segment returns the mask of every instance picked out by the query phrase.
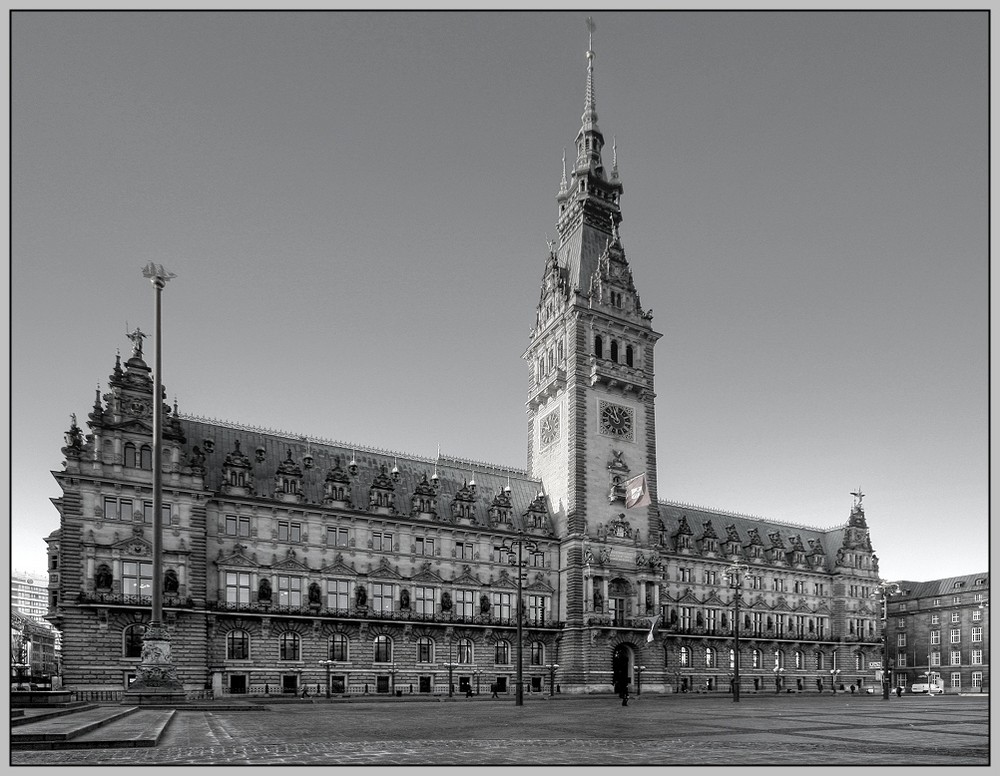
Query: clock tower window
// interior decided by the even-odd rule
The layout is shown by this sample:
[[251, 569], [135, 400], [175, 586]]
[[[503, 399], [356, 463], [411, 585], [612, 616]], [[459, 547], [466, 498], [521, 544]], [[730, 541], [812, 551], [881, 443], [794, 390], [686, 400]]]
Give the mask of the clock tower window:
[[599, 335], [595, 337], [594, 344], [594, 353], [597, 358], [603, 358], [603, 338]]
[[618, 343], [614, 340], [612, 340], [610, 346], [611, 360], [616, 363], [618, 362]]
[[633, 347], [629, 344], [626, 348], [626, 363], [628, 367], [634, 367], [634, 354]]

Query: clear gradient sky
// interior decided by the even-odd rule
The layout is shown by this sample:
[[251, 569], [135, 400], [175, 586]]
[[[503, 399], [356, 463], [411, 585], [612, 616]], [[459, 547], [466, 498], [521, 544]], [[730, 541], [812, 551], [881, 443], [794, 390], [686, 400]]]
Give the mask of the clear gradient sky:
[[[105, 392], [117, 349], [129, 356], [126, 326], [153, 331], [153, 292], [141, 269], [150, 260], [177, 274], [163, 293], [163, 381], [182, 412], [418, 455], [444, 454], [521, 467], [526, 463], [526, 348], [556, 210], [563, 147], [571, 149], [584, 105], [587, 37], [583, 11], [561, 13], [14, 13], [12, 19], [12, 462], [12, 559], [17, 569], [45, 568], [45, 536], [58, 527], [54, 478], [71, 412], [84, 424], [98, 385]], [[594, 12], [596, 107], [607, 142], [615, 138], [624, 190], [622, 238], [642, 301], [663, 337], [655, 348], [659, 497], [822, 528], [845, 523], [859, 486], [883, 578], [921, 580], [980, 572], [988, 568], [988, 16], [983, 12]]]

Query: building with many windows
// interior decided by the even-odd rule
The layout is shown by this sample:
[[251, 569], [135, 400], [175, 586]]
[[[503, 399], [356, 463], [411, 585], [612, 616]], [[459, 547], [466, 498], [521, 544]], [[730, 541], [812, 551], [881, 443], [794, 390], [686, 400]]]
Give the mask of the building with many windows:
[[[336, 693], [442, 693], [451, 685], [510, 691], [520, 651], [529, 690], [557, 684], [562, 692], [608, 691], [616, 671], [647, 691], [730, 691], [734, 665], [734, 594], [725, 571], [737, 560], [749, 568], [740, 599], [740, 682], [744, 692], [827, 691], [837, 683], [871, 684], [881, 645], [873, 587], [880, 579], [859, 490], [846, 522], [821, 530], [659, 500], [654, 403], [654, 346], [660, 337], [640, 299], [620, 234], [622, 184], [614, 151], [608, 167], [596, 110], [593, 50], [588, 50], [584, 112], [571, 165], [564, 163], [556, 204], [558, 238], [540, 258], [541, 291], [527, 348], [527, 469], [442, 457], [428, 458], [186, 415], [164, 404], [163, 462], [163, 604], [177, 674], [189, 690], [221, 693], [292, 692], [305, 687]], [[117, 357], [105, 393], [98, 389], [83, 432], [73, 417], [58, 473], [60, 528], [50, 536], [50, 619], [64, 634], [65, 683], [80, 689], [124, 688], [135, 673], [148, 618], [152, 577], [152, 427], [153, 383], [136, 331], [130, 358]], [[519, 651], [516, 626], [520, 607], [523, 630]]]
[[984, 573], [920, 582], [905, 581], [900, 583], [900, 594], [890, 598], [886, 633], [888, 654], [893, 661], [894, 685], [909, 688], [915, 683], [925, 683], [929, 672], [934, 679], [940, 679], [946, 693], [985, 692], [989, 690], [989, 574]]

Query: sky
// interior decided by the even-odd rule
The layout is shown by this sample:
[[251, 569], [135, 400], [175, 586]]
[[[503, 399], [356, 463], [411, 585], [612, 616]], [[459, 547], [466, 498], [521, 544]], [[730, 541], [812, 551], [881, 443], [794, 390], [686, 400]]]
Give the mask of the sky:
[[[563, 148], [572, 149], [585, 102], [587, 34], [584, 12], [14, 13], [11, 19], [11, 549], [16, 569], [45, 569], [45, 536], [58, 527], [56, 470], [72, 412], [83, 426], [98, 387], [105, 392], [117, 351], [129, 356], [128, 328], [153, 332], [154, 295], [141, 270], [151, 260], [176, 274], [162, 294], [163, 383], [183, 413], [427, 457], [437, 453], [503, 465], [526, 466], [527, 343], [550, 239], [554, 239]], [[596, 109], [607, 144], [615, 143], [623, 186], [621, 237], [643, 305], [663, 336], [655, 348], [659, 498], [824, 529], [846, 522], [859, 487], [883, 578], [916, 581], [983, 572], [988, 568], [989, 20], [982, 12], [593, 12]]]

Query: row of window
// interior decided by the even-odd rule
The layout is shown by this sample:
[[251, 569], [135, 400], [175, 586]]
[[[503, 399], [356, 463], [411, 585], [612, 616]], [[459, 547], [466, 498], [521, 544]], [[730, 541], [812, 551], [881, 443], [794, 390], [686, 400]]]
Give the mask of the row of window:
[[[772, 577], [770, 589], [775, 592], [788, 592], [804, 595], [808, 592], [809, 584], [803, 580], [791, 580], [791, 587], [787, 584], [789, 580], [779, 577]], [[763, 575], [748, 574], [745, 579], [744, 588], [750, 590], [763, 590], [767, 589]], [[678, 567], [676, 580], [685, 583], [694, 583], [697, 575], [692, 567]], [[718, 585], [721, 580], [726, 581], [717, 570], [705, 569], [702, 574], [702, 583], [709, 585]], [[818, 596], [825, 596], [825, 583], [815, 581], [812, 585], [812, 594]]]
[[[773, 630], [779, 633], [791, 632], [801, 636], [807, 633], [812, 637], [822, 638], [828, 627], [828, 620], [824, 617], [814, 617], [803, 615], [767, 614], [755, 611], [743, 611], [740, 626], [744, 631], [760, 633]], [[721, 609], [696, 609], [692, 607], [678, 607], [666, 613], [666, 621], [687, 631], [693, 627], [705, 628], [708, 633], [716, 632], [720, 627], [725, 630], [729, 628], [730, 618], [728, 611]], [[855, 623], [852, 619], [849, 623], [852, 634]]]
[[[983, 630], [982, 626], [975, 626], [971, 628], [971, 641], [975, 643], [983, 641]], [[949, 643], [956, 644], [961, 642], [961, 628], [953, 628], [949, 630]], [[935, 645], [941, 643], [941, 630], [934, 630], [929, 632], [929, 637], [930, 643]], [[907, 644], [907, 633], [898, 633], [896, 638], [898, 647], [905, 647]]]
[[[369, 548], [382, 552], [391, 552], [398, 551], [399, 535], [391, 532], [380, 530], [370, 532], [368, 543]], [[234, 515], [226, 515], [224, 519], [224, 531], [227, 536], [240, 537], [249, 537], [251, 533], [251, 520], [250, 516]], [[326, 545], [347, 548], [357, 546], [352, 541], [352, 531], [349, 527], [335, 526], [326, 526]], [[304, 534], [302, 523], [298, 522], [278, 520], [277, 525], [277, 537], [278, 541], [301, 542]], [[416, 555], [427, 556], [439, 555], [443, 543], [433, 537], [413, 537], [412, 542], [413, 551]], [[453, 558], [464, 560], [474, 560], [477, 556], [475, 542], [464, 540], [452, 542]], [[548, 552], [532, 554], [529, 561], [532, 566], [541, 567], [548, 566], [550, 557]], [[493, 546], [491, 550], [491, 560], [496, 563], [508, 564], [508, 554], [500, 548]]]
[[[954, 595], [951, 599], [951, 605], [960, 605], [964, 603], [968, 603], [968, 598], [960, 595]], [[894, 610], [900, 612], [907, 611], [910, 602], [902, 601], [894, 604]], [[977, 592], [973, 596], [973, 603], [984, 603], [986, 594]], [[938, 597], [931, 599], [931, 606], [942, 606], [942, 598]], [[976, 585], [985, 584], [985, 580], [977, 580]], [[964, 582], [957, 582], [956, 587], [964, 586]], [[915, 601], [916, 606], [919, 607], [920, 601]]]
[[[971, 649], [970, 654], [969, 665], [979, 665], [983, 664], [983, 649]], [[962, 655], [961, 650], [952, 650], [949, 654], [949, 665], [955, 666], [962, 665]], [[930, 666], [938, 666], [942, 665], [942, 654], [936, 650], [928, 654]], [[896, 663], [898, 667], [903, 668], [908, 666], [908, 654], [905, 652], [897, 652]]]
[[[770, 654], [771, 659], [765, 665], [765, 652], [754, 647], [749, 653], [750, 662], [749, 667], [753, 669], [781, 671], [791, 668], [798, 670], [827, 670], [829, 662], [835, 668], [838, 663], [838, 653], [834, 652], [828, 661], [828, 656], [822, 651], [812, 652], [812, 665], [807, 665], [807, 654], [799, 649], [791, 652], [791, 663], [787, 663], [785, 650], [776, 650]], [[713, 647], [706, 647], [698, 649], [682, 646], [677, 651], [678, 665], [683, 668], [695, 668], [716, 669], [721, 667], [718, 661], [720, 652], [725, 652]], [[856, 671], [866, 669], [864, 655], [857, 651], [853, 654]], [[731, 647], [728, 651], [728, 670], [735, 670], [735, 652]], [[743, 654], [741, 650], [741, 667], [743, 667]]]
[[[140, 512], [144, 523], [153, 524], [153, 502], [123, 498], [105, 496], [103, 502], [103, 519], [108, 520], [122, 520], [129, 521], [137, 518]], [[167, 503], [161, 503], [161, 518], [165, 523], [169, 524], [174, 505]]]
[[[397, 583], [372, 582], [363, 587], [347, 579], [326, 579], [325, 592], [320, 588], [321, 601], [328, 609], [345, 610], [350, 609], [352, 598], [374, 612], [390, 612], [407, 609], [419, 615], [434, 615], [438, 610], [453, 611], [457, 617], [472, 617], [478, 614], [491, 614], [494, 618], [511, 619], [516, 612], [516, 593], [494, 592], [487, 596], [470, 589], [442, 590], [436, 586], [418, 585], [406, 588]], [[229, 604], [248, 604], [253, 602], [251, 576], [249, 572], [226, 572], [225, 600]], [[302, 577], [280, 574], [275, 577], [277, 602], [281, 606], [300, 607], [303, 603], [304, 582]], [[528, 622], [545, 623], [547, 615], [551, 618], [551, 595], [528, 594], [524, 598]]]
[[[621, 356], [621, 346], [618, 340], [611, 338], [608, 341], [608, 355], [605, 357], [605, 343], [604, 338], [600, 335], [596, 335], [594, 339], [594, 355], [598, 358], [602, 359], [607, 357], [613, 362], [618, 363]], [[630, 367], [634, 367], [634, 347], [630, 344], [626, 344], [624, 348], [624, 356], [623, 363]], [[619, 298], [619, 307], [620, 305], [620, 296]]]

